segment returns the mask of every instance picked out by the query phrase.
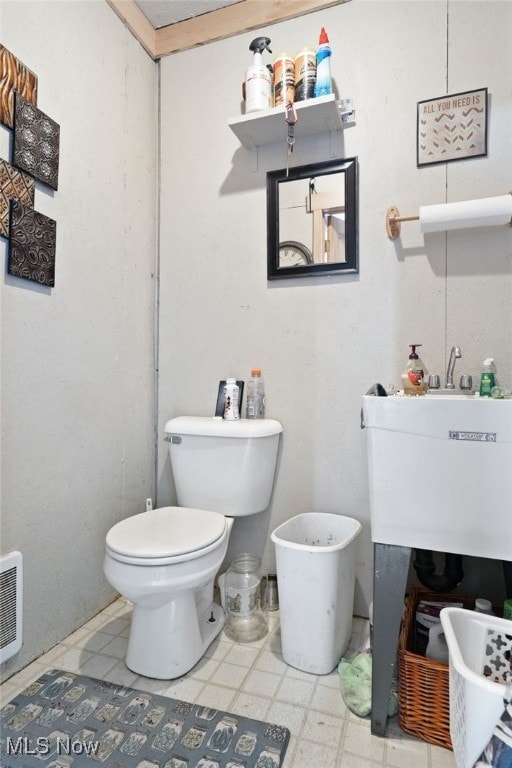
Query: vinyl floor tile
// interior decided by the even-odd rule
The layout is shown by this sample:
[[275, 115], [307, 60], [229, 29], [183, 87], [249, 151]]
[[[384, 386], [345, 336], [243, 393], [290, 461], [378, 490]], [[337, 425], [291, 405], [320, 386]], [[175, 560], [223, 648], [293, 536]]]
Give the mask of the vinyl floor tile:
[[[212, 644], [203, 658], [189, 673], [173, 681], [153, 680], [136, 675], [124, 664], [124, 653], [130, 625], [131, 607], [123, 598], [119, 598], [50, 651], [6, 681], [0, 688], [0, 700], [3, 705], [49, 668], [55, 667], [91, 675], [132, 687], [264, 720], [273, 720], [290, 728], [291, 739], [282, 768], [423, 768], [456, 768], [452, 752], [430, 745], [403, 732], [395, 718], [389, 722], [386, 739], [371, 735], [369, 718], [358, 718], [346, 708], [341, 696], [337, 669], [328, 675], [316, 676], [288, 666], [282, 659], [278, 612], [271, 617], [268, 636], [256, 644], [244, 645], [231, 641], [223, 632]], [[368, 638], [368, 622], [355, 617], [350, 645], [355, 650], [361, 650]]]

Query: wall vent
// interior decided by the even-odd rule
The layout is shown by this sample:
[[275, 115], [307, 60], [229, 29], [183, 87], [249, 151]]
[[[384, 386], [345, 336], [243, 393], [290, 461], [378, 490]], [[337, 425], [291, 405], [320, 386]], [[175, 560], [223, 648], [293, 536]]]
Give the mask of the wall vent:
[[0, 557], [0, 663], [3, 663], [19, 651], [22, 643], [22, 556], [20, 552], [15, 551]]

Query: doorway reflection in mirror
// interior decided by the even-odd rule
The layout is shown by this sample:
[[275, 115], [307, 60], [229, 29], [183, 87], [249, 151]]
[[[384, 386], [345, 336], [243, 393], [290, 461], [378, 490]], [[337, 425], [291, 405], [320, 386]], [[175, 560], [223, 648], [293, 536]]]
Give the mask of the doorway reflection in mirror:
[[291, 169], [287, 177], [286, 170], [269, 172], [267, 176], [268, 259], [268, 278], [293, 277], [320, 273], [357, 272], [357, 158], [321, 163]]

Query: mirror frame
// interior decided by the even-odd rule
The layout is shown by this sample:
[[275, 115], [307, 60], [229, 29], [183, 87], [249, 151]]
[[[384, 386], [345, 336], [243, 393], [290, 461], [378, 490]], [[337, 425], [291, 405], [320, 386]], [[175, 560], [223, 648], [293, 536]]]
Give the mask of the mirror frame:
[[[267, 172], [267, 274], [268, 280], [297, 277], [353, 273], [358, 273], [358, 166], [357, 157], [322, 162], [290, 168], [287, 175], [286, 169]], [[344, 171], [345, 189], [345, 250], [346, 260], [342, 262], [310, 264], [284, 267], [279, 267], [279, 183], [304, 179], [316, 176], [325, 176]]]

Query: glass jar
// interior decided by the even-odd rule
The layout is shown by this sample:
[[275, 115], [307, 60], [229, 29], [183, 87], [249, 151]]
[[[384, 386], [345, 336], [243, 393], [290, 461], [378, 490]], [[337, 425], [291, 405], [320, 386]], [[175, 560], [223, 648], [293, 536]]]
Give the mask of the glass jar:
[[265, 747], [258, 757], [255, 768], [279, 768], [281, 760], [281, 756], [280, 751], [272, 747]]
[[235, 752], [239, 754], [247, 757], [251, 756], [253, 752], [257, 742], [257, 738], [256, 733], [248, 730], [245, 730], [239, 737], [235, 747]]
[[195, 768], [220, 768], [220, 764], [217, 759], [207, 755], [205, 755], [196, 763]]
[[217, 725], [208, 743], [209, 748], [217, 752], [227, 752], [230, 746], [238, 727], [238, 720], [228, 716], [224, 716], [222, 720]]
[[164, 765], [164, 768], [189, 768], [189, 758], [181, 757], [173, 755]]
[[201, 726], [197, 726], [193, 725], [181, 739], [181, 743], [186, 747], [191, 750], [199, 749], [200, 748], [207, 733], [207, 729]]
[[157, 749], [163, 751], [170, 751], [181, 734], [184, 722], [179, 720], [171, 720], [165, 724], [155, 737], [151, 745], [153, 749]]
[[240, 554], [234, 559], [226, 573], [225, 582], [225, 600], [226, 618], [225, 631], [230, 638], [238, 642], [253, 642], [265, 636], [268, 630], [268, 625], [265, 600], [266, 579], [262, 576], [261, 561], [257, 556], [250, 554]]

